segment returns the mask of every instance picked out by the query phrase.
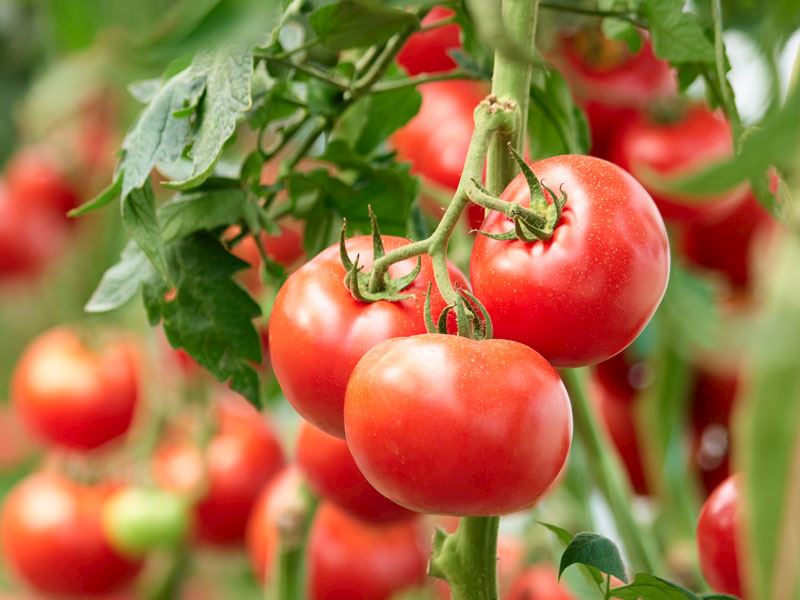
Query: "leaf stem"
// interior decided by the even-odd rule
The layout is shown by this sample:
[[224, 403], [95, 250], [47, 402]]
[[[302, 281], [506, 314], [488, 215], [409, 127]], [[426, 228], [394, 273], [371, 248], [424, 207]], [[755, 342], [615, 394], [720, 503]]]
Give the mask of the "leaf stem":
[[418, 31], [419, 33], [423, 33], [438, 29], [440, 28], [457, 22], [455, 14], [448, 17], [437, 20], [426, 25], [420, 27]]
[[297, 71], [327, 84], [340, 90], [345, 91], [349, 90], [350, 86], [348, 82], [335, 77], [324, 71], [307, 63], [298, 63], [287, 59], [281, 58], [277, 55], [261, 54], [260, 57], [264, 59], [284, 66]]
[[740, 142], [743, 129], [742, 121], [734, 100], [732, 89], [727, 79], [725, 69], [725, 51], [722, 36], [722, 19], [721, 0], [711, 0], [712, 10], [714, 38], [715, 64], [716, 76], [721, 103], [731, 125], [737, 147]]
[[458, 69], [452, 71], [430, 74], [424, 74], [402, 79], [392, 80], [380, 82], [373, 86], [372, 91], [376, 93], [381, 92], [392, 91], [409, 87], [414, 87], [425, 83], [457, 79], [475, 79], [474, 75], [466, 71]]

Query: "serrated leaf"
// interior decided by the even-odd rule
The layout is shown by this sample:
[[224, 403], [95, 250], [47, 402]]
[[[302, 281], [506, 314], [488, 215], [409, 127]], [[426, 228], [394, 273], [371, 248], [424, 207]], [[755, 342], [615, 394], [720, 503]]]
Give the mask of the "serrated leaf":
[[668, 581], [647, 573], [637, 573], [632, 583], [625, 586], [610, 589], [610, 597], [626, 600], [699, 600], [698, 596], [689, 590]]
[[109, 204], [119, 196], [122, 184], [122, 178], [120, 174], [117, 174], [111, 184], [104, 189], [93, 198], [68, 212], [68, 217], [79, 217], [99, 209]]
[[200, 230], [208, 230], [221, 226], [231, 224], [244, 218], [248, 201], [246, 192], [240, 188], [203, 191], [180, 195], [160, 207], [158, 213], [163, 238], [166, 242], [173, 241]]
[[574, 564], [582, 564], [594, 567], [602, 572], [616, 577], [622, 581], [627, 581], [624, 564], [617, 546], [609, 539], [603, 536], [588, 532], [583, 532], [575, 535], [564, 551], [562, 555], [559, 567], [559, 578], [565, 569]]
[[166, 262], [164, 247], [155, 208], [155, 199], [151, 188], [149, 184], [142, 188], [134, 190], [122, 199], [122, 220], [129, 235], [137, 244], [150, 261], [157, 271], [165, 280], [169, 281], [169, 274]]
[[190, 69], [193, 76], [204, 80], [204, 89], [202, 119], [194, 137], [191, 150], [192, 166], [192, 174], [184, 180], [170, 183], [165, 186], [175, 189], [187, 189], [196, 186], [209, 176], [220, 155], [224, 145], [234, 132], [238, 121], [251, 106], [251, 82], [253, 71], [253, 55], [251, 46], [231, 45], [214, 52], [202, 52], [196, 56]]
[[131, 239], [121, 253], [119, 261], [107, 270], [103, 275], [100, 282], [83, 309], [88, 313], [99, 313], [111, 311], [123, 305], [136, 295], [144, 281], [154, 276], [154, 270], [148, 259], [135, 242]]
[[406, 11], [382, 6], [376, 3], [356, 0], [342, 0], [337, 2], [319, 7], [310, 14], [309, 21], [320, 41], [330, 48], [338, 50], [353, 48], [361, 48], [385, 42], [393, 35], [417, 24], [416, 18]]
[[713, 64], [715, 59], [713, 44], [707, 36], [697, 16], [684, 11], [685, 4], [684, 0], [644, 0], [640, 8], [640, 13], [647, 19], [650, 29], [654, 52], [657, 57], [675, 64], [688, 63], [702, 63]]

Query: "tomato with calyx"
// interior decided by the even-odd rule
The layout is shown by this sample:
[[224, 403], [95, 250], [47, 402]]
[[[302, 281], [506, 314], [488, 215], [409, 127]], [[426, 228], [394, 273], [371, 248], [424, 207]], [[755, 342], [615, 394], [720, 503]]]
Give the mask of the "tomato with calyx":
[[298, 438], [296, 455], [298, 463], [315, 492], [355, 516], [368, 521], [385, 522], [407, 519], [413, 517], [414, 513], [394, 503], [383, 496], [370, 484], [359, 470], [345, 441], [326, 433], [307, 423], [302, 424]]
[[47, 154], [46, 150], [39, 148], [29, 148], [18, 153], [10, 160], [6, 170], [8, 186], [12, 195], [17, 201], [30, 205], [35, 205], [60, 216], [67, 220], [66, 213], [78, 205], [79, 196], [75, 188], [55, 159]]
[[[433, 73], [447, 71], [456, 67], [456, 63], [447, 51], [461, 47], [460, 36], [460, 27], [453, 22], [431, 30], [412, 34], [399, 52], [397, 58], [398, 62], [410, 76], [422, 73]], [[455, 12], [444, 7], [438, 6], [430, 10], [421, 21], [422, 26], [428, 26], [453, 16]]]
[[114, 488], [110, 486], [84, 486], [52, 473], [40, 472], [29, 476], [14, 488], [7, 497], [0, 518], [0, 532], [4, 559], [17, 575], [38, 591], [47, 594], [75, 597], [98, 596], [118, 590], [131, 582], [140, 570], [141, 563], [123, 557], [113, 550], [103, 533], [101, 522], [102, 506]]
[[12, 401], [26, 424], [46, 441], [77, 450], [92, 450], [124, 435], [130, 428], [139, 397], [138, 357], [134, 344], [128, 340], [113, 341], [99, 345], [96, 351], [86, 346], [76, 330], [63, 327], [45, 332], [30, 343], [17, 363], [12, 376]]
[[241, 398], [232, 394], [225, 394], [216, 405], [216, 419], [217, 429], [203, 455], [198, 447], [181, 438], [169, 440], [158, 449], [154, 460], [153, 471], [156, 482], [165, 489], [190, 495], [200, 494], [194, 509], [195, 535], [199, 541], [214, 545], [233, 545], [241, 543], [244, 539], [248, 517], [261, 490], [279, 471], [285, 462], [282, 448], [268, 424], [258, 412]]
[[645, 38], [638, 52], [632, 53], [624, 42], [606, 38], [598, 28], [591, 28], [561, 37], [553, 59], [568, 82], [578, 102], [586, 112], [592, 136], [592, 154], [603, 158], [607, 158], [615, 133], [634, 119], [638, 112], [654, 101], [671, 97], [677, 92], [677, 83], [674, 71], [668, 63], [655, 57], [649, 39]]
[[[325, 250], [290, 276], [279, 291], [270, 316], [269, 343], [271, 364], [282, 389], [288, 400], [305, 419], [328, 433], [344, 438], [344, 430], [342, 413], [347, 382], [354, 367], [367, 350], [380, 342], [393, 337], [407, 336], [425, 332], [424, 313], [425, 295], [434, 278], [431, 258], [427, 254], [421, 258], [421, 271], [413, 282], [401, 292], [411, 297], [398, 301], [360, 302], [354, 298], [344, 283], [345, 273], [338, 244]], [[359, 263], [367, 271], [372, 265], [372, 239], [368, 236], [358, 236], [347, 240], [346, 247], [351, 258], [359, 257]], [[392, 278], [399, 278], [412, 272], [418, 259], [412, 258], [393, 264], [388, 271]], [[382, 236], [386, 253], [410, 242], [405, 238]], [[434, 285], [431, 300], [433, 314], [437, 316], [446, 305]], [[450, 275], [457, 287], [467, 288], [464, 277], [455, 267], [450, 266]]]
[[[400, 159], [411, 163], [413, 172], [448, 190], [454, 191], [458, 185], [464, 165], [474, 127], [474, 110], [487, 94], [483, 84], [472, 81], [451, 80], [424, 84], [417, 88], [422, 97], [422, 104], [416, 116], [392, 136], [391, 141]], [[483, 207], [471, 204], [468, 210], [469, 223], [472, 228], [477, 228], [483, 220]]]
[[697, 531], [697, 544], [701, 570], [710, 587], [718, 592], [741, 596], [743, 592], [743, 584], [739, 561], [739, 552], [740, 536], [744, 526], [742, 500], [742, 482], [740, 476], [734, 475], [727, 479], [706, 499], [699, 517]]
[[548, 565], [537, 565], [530, 567], [517, 578], [510, 590], [503, 600], [575, 600], [575, 596], [563, 585], [559, 581], [553, 568]]
[[[532, 169], [542, 182], [554, 191], [561, 188], [568, 197], [561, 218], [549, 240], [530, 243], [517, 240], [504, 241], [478, 235], [472, 251], [470, 269], [474, 291], [491, 315], [495, 337], [514, 340], [529, 345], [557, 367], [577, 367], [597, 363], [619, 353], [636, 338], [653, 315], [666, 289], [670, 260], [665, 227], [652, 199], [634, 178], [615, 165], [594, 157], [566, 155], [549, 158], [532, 164]], [[528, 207], [531, 192], [521, 173], [509, 185], [500, 198]], [[490, 211], [482, 227], [484, 231], [497, 234], [512, 230], [514, 226], [504, 214]]]
[[396, 503], [418, 512], [459, 515], [501, 515], [530, 507], [544, 494], [559, 475], [565, 463], [571, 442], [572, 418], [569, 399], [557, 372], [536, 352], [519, 343], [500, 339], [477, 341], [460, 336], [427, 334], [389, 340], [371, 349], [357, 364], [348, 384], [345, 405], [345, 423], [348, 445], [361, 471], [376, 489]]
[[740, 186], [719, 195], [695, 197], [660, 189], [649, 183], [654, 177], [679, 178], [702, 170], [713, 163], [726, 160], [733, 156], [733, 142], [730, 126], [721, 113], [710, 110], [702, 105], [697, 104], [678, 109], [678, 113], [659, 120], [655, 112], [642, 113], [626, 127], [622, 129], [613, 143], [611, 159], [639, 179], [652, 196], [665, 219], [680, 221], [691, 221], [701, 217], [710, 218], [720, 218], [734, 209], [747, 193], [747, 186]]

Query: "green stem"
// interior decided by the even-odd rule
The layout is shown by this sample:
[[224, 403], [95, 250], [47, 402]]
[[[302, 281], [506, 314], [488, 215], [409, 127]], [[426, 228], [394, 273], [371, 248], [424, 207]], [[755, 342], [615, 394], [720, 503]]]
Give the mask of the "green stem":
[[183, 545], [176, 549], [168, 569], [154, 587], [146, 593], [147, 600], [170, 600], [181, 596], [181, 590], [182, 586], [190, 567], [190, 553], [187, 546]]
[[722, 35], [722, 23], [721, 0], [711, 0], [714, 29], [715, 66], [717, 83], [719, 88], [719, 94], [724, 111], [731, 125], [735, 143], [740, 144], [743, 127], [733, 96], [732, 89], [727, 79], [725, 71], [725, 53]]
[[[491, 193], [499, 194], [516, 174], [516, 165], [507, 149], [510, 143], [521, 155], [524, 151], [524, 144], [530, 89], [533, 67], [533, 63], [522, 63], [515, 57], [506, 55], [501, 49], [495, 52], [492, 92], [500, 101], [510, 100], [518, 106], [519, 114], [523, 116], [520, 123], [508, 134], [495, 136], [489, 149], [487, 160], [487, 187]], [[502, 16], [506, 31], [511, 41], [533, 54], [535, 46], [535, 35], [539, 0], [505, 0], [502, 5]]]
[[457, 22], [456, 16], [454, 15], [449, 17], [443, 18], [424, 26], [420, 27], [418, 31], [422, 33], [428, 32]]
[[611, 511], [629, 558], [636, 570], [643, 570], [650, 573], [665, 573], [647, 534], [640, 531], [632, 513], [630, 484], [624, 475], [618, 458], [606, 434], [599, 425], [599, 419], [592, 406], [586, 389], [585, 372], [579, 369], [563, 369], [561, 374], [570, 396], [576, 433], [586, 449], [586, 455], [597, 486], [603, 495]]
[[397, 90], [432, 82], [457, 79], [474, 79], [474, 74], [458, 69], [452, 71], [430, 74], [424, 74], [404, 79], [391, 80], [378, 83], [371, 88], [374, 93]]
[[613, 18], [626, 21], [641, 28], [647, 28], [646, 23], [637, 18], [635, 14], [621, 11], [605, 10], [584, 7], [574, 4], [563, 4], [555, 2], [541, 1], [539, 6], [544, 9], [605, 18]]
[[306, 579], [306, 554], [308, 534], [317, 508], [317, 498], [304, 486], [300, 491], [299, 505], [283, 516], [280, 532], [279, 551], [275, 559], [274, 570], [275, 575], [272, 584], [265, 587], [265, 600], [304, 600], [306, 595], [305, 585]]
[[350, 86], [348, 82], [332, 76], [326, 72], [311, 65], [306, 63], [298, 63], [278, 57], [277, 55], [264, 54], [259, 56], [264, 59], [284, 66], [297, 71], [327, 84], [340, 90], [345, 91], [349, 90]]
[[456, 532], [450, 536], [438, 529], [434, 537], [432, 556], [428, 574], [448, 581], [452, 600], [496, 600], [498, 596], [496, 572], [497, 552], [497, 537], [500, 517], [491, 516], [487, 517], [463, 517]]

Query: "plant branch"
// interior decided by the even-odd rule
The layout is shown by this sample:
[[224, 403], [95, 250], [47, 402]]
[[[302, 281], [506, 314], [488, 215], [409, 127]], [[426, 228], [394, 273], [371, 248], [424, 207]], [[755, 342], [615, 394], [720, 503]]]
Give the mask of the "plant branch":
[[452, 71], [430, 74], [424, 74], [404, 79], [391, 80], [377, 83], [372, 89], [373, 92], [380, 92], [391, 91], [419, 85], [431, 82], [458, 79], [476, 79], [471, 73], [458, 69]]
[[727, 79], [725, 69], [725, 51], [722, 36], [722, 23], [721, 0], [711, 0], [712, 8], [714, 31], [715, 69], [719, 95], [723, 109], [731, 125], [737, 147], [740, 142], [743, 129], [742, 121], [734, 100], [732, 89]]
[[443, 18], [428, 24], [419, 28], [418, 32], [423, 33], [438, 29], [447, 25], [452, 24], [457, 22], [455, 15], [449, 17]]
[[449, 535], [439, 529], [434, 536], [433, 551], [429, 567], [429, 575], [448, 581], [452, 600], [496, 600], [498, 596], [496, 574], [497, 540], [499, 517], [463, 517], [455, 534]]
[[343, 80], [307, 63], [298, 63], [285, 59], [281, 58], [277, 55], [265, 54], [257, 55], [268, 61], [282, 65], [288, 68], [293, 69], [308, 76], [323, 82], [342, 91], [346, 91], [350, 89], [350, 83]]

